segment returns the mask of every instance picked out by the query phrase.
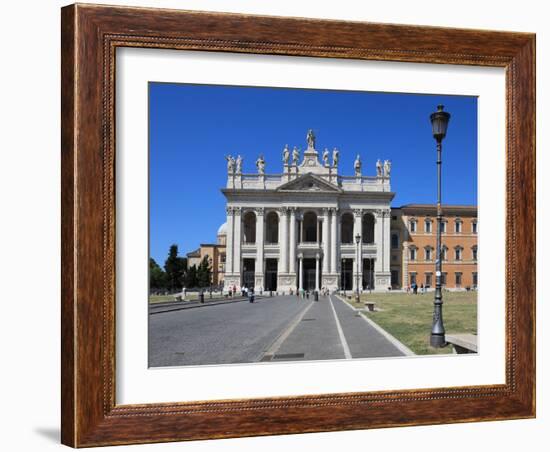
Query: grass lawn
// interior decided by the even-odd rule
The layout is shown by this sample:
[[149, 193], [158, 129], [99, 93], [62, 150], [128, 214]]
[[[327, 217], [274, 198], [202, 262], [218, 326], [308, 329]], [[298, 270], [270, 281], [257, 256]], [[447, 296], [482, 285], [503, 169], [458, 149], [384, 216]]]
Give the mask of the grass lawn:
[[149, 302], [151, 303], [155, 303], [171, 301], [175, 301], [175, 295], [150, 295], [149, 298]]
[[[432, 323], [434, 293], [430, 292], [425, 294], [409, 295], [405, 293], [383, 293], [361, 294], [361, 301], [374, 301], [379, 312], [363, 311], [367, 316], [391, 334], [417, 354], [453, 353], [450, 346], [439, 349], [432, 348], [429, 344], [429, 339]], [[477, 292], [443, 292], [443, 317], [446, 333], [477, 333]], [[352, 300], [346, 300], [355, 307], [365, 309], [362, 302], [358, 307], [352, 295]]]

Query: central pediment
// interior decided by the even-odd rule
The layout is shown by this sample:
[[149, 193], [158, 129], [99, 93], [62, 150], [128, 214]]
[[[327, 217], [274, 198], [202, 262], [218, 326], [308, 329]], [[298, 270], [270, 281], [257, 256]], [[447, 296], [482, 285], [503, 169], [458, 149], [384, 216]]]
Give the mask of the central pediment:
[[340, 188], [318, 176], [311, 173], [308, 173], [284, 184], [277, 188], [277, 191], [290, 192], [310, 192], [339, 193], [343, 191]]

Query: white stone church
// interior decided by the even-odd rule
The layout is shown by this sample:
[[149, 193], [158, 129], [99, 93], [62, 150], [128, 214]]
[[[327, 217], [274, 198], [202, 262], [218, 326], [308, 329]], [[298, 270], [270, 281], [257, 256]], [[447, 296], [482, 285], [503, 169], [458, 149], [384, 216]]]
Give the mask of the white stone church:
[[256, 162], [257, 174], [242, 174], [242, 157], [227, 157], [228, 176], [227, 185], [222, 191], [227, 200], [226, 253], [224, 289], [245, 285], [259, 291], [275, 290], [287, 293], [298, 290], [354, 290], [357, 286], [386, 291], [391, 284], [390, 261], [390, 204], [394, 196], [390, 186], [391, 163], [377, 161], [375, 176], [362, 175], [360, 156], [356, 157], [353, 176], [339, 175], [339, 152], [336, 148], [330, 154], [327, 148], [321, 153], [315, 148], [315, 137], [311, 129], [307, 134], [307, 147], [302, 156], [297, 148], [283, 148], [283, 173], [271, 174], [265, 173], [265, 163], [261, 155]]

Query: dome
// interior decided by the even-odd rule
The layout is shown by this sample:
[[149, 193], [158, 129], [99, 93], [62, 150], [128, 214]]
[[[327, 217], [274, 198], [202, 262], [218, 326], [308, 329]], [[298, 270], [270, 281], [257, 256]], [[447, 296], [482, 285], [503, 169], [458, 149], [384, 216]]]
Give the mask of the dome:
[[227, 233], [227, 222], [224, 222], [219, 228], [217, 232], [218, 237], [219, 236], [222, 235], [226, 235]]

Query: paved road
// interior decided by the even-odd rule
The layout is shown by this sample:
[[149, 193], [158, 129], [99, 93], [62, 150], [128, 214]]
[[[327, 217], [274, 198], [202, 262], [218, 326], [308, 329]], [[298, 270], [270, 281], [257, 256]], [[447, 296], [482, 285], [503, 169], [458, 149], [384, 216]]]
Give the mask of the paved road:
[[242, 302], [160, 313], [149, 316], [149, 363], [151, 367], [208, 364], [244, 363], [268, 361], [319, 360], [399, 356], [404, 354], [345, 303], [336, 297], [321, 297], [320, 301], [299, 300], [294, 295], [261, 299], [253, 304]]
[[337, 297], [321, 297], [320, 302], [314, 302], [301, 321], [291, 332], [278, 348], [273, 347], [263, 359], [264, 361], [315, 360], [402, 356], [404, 354], [398, 348], [364, 320], [364, 318]]
[[265, 352], [299, 312], [304, 309], [306, 303], [293, 296], [260, 298], [256, 303], [241, 302], [202, 307], [149, 315], [149, 365], [153, 367], [206, 364], [247, 363], [259, 361]]

